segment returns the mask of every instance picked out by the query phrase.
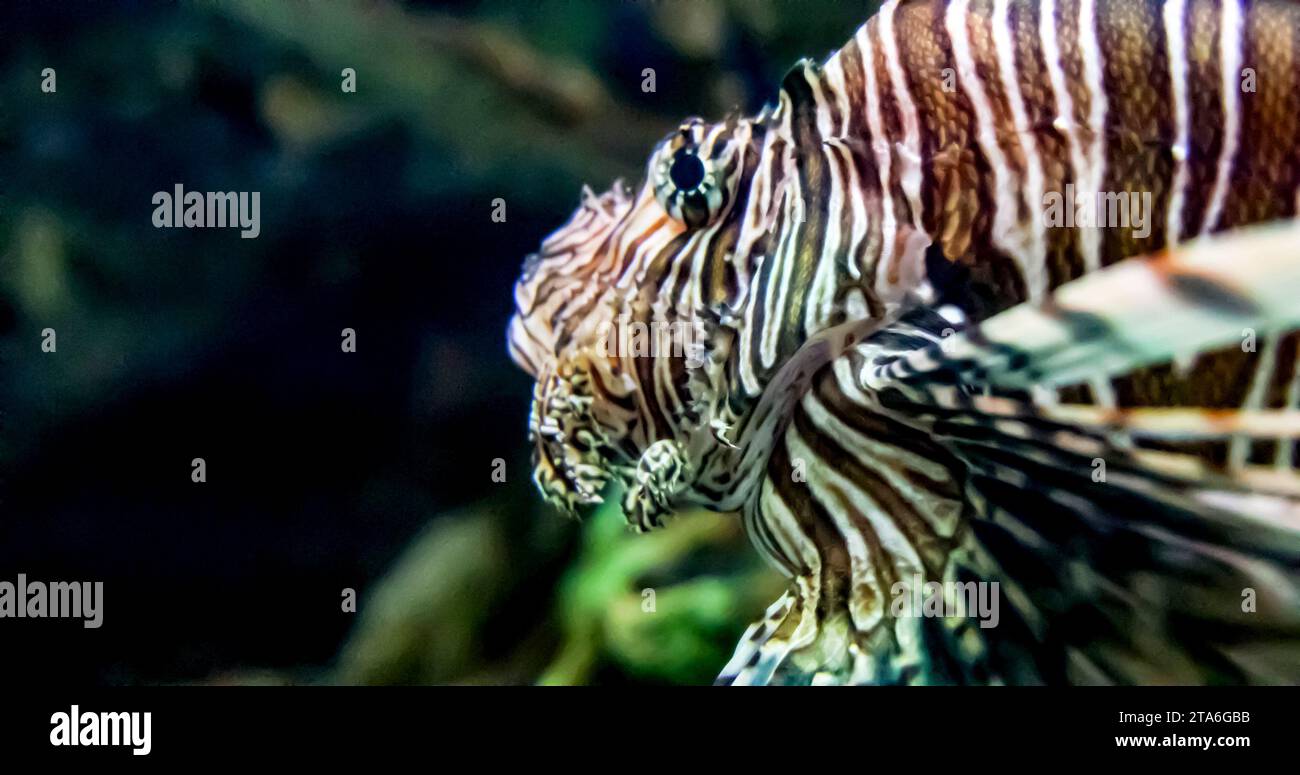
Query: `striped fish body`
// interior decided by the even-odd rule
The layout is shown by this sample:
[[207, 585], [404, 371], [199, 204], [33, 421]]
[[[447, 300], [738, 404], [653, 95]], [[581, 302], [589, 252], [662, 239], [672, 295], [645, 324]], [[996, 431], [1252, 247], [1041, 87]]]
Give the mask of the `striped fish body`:
[[[790, 130], [800, 148], [822, 145], [825, 151], [808, 155], [799, 188], [809, 211], [828, 214], [801, 241], [809, 246], [806, 275], [849, 255], [857, 271], [825, 271], [838, 281], [808, 288], [795, 310], [818, 304], [832, 321], [860, 275], [869, 307], [877, 308], [927, 282], [930, 300], [956, 301], [976, 320], [1025, 300], [1039, 304], [1049, 291], [1096, 268], [1222, 230], [1295, 215], [1300, 187], [1300, 47], [1300, 8], [1289, 2], [1052, 1], [890, 2], [821, 68], [807, 62], [785, 81], [792, 103]], [[1068, 390], [1066, 400], [1133, 406], [1167, 404], [1235, 409], [1253, 399], [1281, 403], [1294, 371], [1296, 344], [1293, 338], [1248, 353], [1239, 348], [1202, 359], [1194, 371], [1178, 364]], [[884, 196], [872, 197], [860, 181], [873, 171]], [[788, 333], [791, 348], [814, 326]], [[878, 234], [853, 230], [861, 222], [878, 225]]]
[[[1052, 587], [1041, 594], [1013, 569], [1052, 563], [1116, 587], [1147, 574], [1184, 574], [1143, 553], [1115, 557], [1099, 549], [1074, 563], [1054, 542], [1095, 547], [1097, 521], [1169, 509], [1173, 519], [1196, 519], [1187, 491], [1113, 487], [1106, 511], [1088, 512], [1098, 493], [1056, 481], [1049, 497], [1031, 495], [1041, 468], [1109, 461], [1147, 482], [1147, 453], [1188, 453], [1185, 465], [1230, 478], [1253, 462], [1290, 468], [1294, 444], [1240, 434], [1130, 434], [1062, 424], [1059, 406], [1255, 409], [1295, 407], [1298, 397], [1294, 327], [1260, 327], [1258, 347], [1164, 344], [1133, 358], [1105, 360], [1107, 315], [1030, 316], [1027, 340], [1067, 328], [1072, 346], [1097, 366], [1062, 368], [1059, 354], [1031, 380], [994, 383], [979, 359], [1037, 363], [1013, 341], [981, 349], [969, 325], [988, 320], [991, 331], [1020, 331], [1005, 318], [1023, 309], [1054, 311], [1058, 289], [1129, 257], [1159, 254], [1193, 240], [1296, 214], [1300, 174], [1300, 8], [1288, 2], [891, 0], [824, 64], [802, 61], [784, 78], [776, 105], [753, 118], [687, 122], [654, 150], [639, 189], [584, 194], [580, 210], [525, 264], [509, 338], [512, 356], [538, 379], [532, 422], [541, 491], [565, 509], [596, 501], [611, 479], [623, 484], [629, 521], [647, 529], [684, 502], [743, 512], [756, 546], [792, 579], [792, 592], [749, 632], [723, 677], [742, 682], [820, 678], [860, 681], [1200, 680], [1199, 661], [1180, 651], [1146, 673], [1113, 665], [1156, 661], [1153, 648], [1115, 660], [1083, 646], [1032, 659], [1018, 643], [1050, 641]], [[891, 589], [910, 580], [1003, 580], [1015, 610], [996, 638], [961, 616], [940, 625], [890, 616]], [[1171, 287], [1183, 302], [1223, 314], [1243, 305], [1221, 285], [1186, 273], [1150, 277], [1153, 310]], [[1077, 535], [1047, 533], [1022, 511], [1048, 513], [1066, 501], [1086, 524]], [[958, 371], [973, 388], [1013, 403], [1012, 420], [952, 398]], [[976, 356], [946, 367], [941, 347], [951, 334]], [[898, 379], [871, 385], [865, 375], [888, 373]], [[925, 384], [928, 366], [946, 383]], [[1284, 531], [1278, 552], [1295, 546]]]

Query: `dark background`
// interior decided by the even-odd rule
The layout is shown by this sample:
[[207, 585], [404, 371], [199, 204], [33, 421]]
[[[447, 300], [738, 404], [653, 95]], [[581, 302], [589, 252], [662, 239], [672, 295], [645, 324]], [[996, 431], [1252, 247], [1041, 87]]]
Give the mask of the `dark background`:
[[[758, 110], [799, 55], [821, 58], [849, 37], [874, 4], [842, 2], [561, 2], [454, 2], [5, 3], [0, 23], [0, 579], [104, 581], [104, 627], [87, 631], [78, 620], [0, 620], [0, 681], [21, 683], [701, 681], [715, 673], [745, 622], [779, 592], [731, 521], [712, 522], [647, 565], [627, 558], [620, 530], [589, 535], [541, 505], [531, 486], [525, 433], [531, 381], [505, 357], [504, 332], [520, 259], [569, 215], [584, 181], [603, 191], [616, 176], [636, 181], [652, 145], [684, 116]], [[261, 235], [240, 240], [237, 229], [154, 229], [151, 197], [179, 183], [190, 191], [261, 191]], [[682, 595], [658, 597], [665, 614], [650, 631], [634, 612], [645, 584], [665, 591], [681, 584]], [[358, 590], [360, 612], [341, 611], [342, 589]], [[341, 329], [357, 330], [357, 353], [340, 352]], [[357, 93], [339, 90], [344, 67], [357, 70]], [[57, 353], [41, 353], [41, 330], [57, 331]], [[39, 90], [44, 67], [57, 71], [57, 93]], [[194, 457], [207, 461], [207, 483], [190, 482]], [[640, 90], [646, 66], [656, 69], [656, 92]], [[496, 457], [507, 462], [507, 482], [490, 479]], [[490, 218], [497, 197], [507, 202], [506, 223]]]

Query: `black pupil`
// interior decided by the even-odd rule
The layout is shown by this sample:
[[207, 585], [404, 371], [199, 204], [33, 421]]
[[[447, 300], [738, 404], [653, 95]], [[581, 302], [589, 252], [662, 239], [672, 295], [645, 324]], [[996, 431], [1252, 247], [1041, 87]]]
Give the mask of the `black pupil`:
[[678, 151], [675, 156], [669, 172], [671, 181], [677, 189], [687, 191], [695, 189], [702, 183], [705, 177], [705, 167], [698, 157], [691, 153], [684, 151]]

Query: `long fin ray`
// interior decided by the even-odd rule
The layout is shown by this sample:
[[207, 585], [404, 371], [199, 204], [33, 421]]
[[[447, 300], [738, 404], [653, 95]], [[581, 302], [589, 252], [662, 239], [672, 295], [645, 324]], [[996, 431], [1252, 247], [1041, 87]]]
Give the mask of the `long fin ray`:
[[[760, 659], [764, 679], [782, 682], [930, 683], [1300, 683], [1300, 488], [1290, 471], [1212, 470], [1190, 455], [1133, 448], [1126, 438], [1296, 437], [1294, 411], [1167, 409], [1117, 410], [1036, 402], [1033, 389], [1128, 373], [1136, 368], [1230, 344], [1249, 328], [1261, 334], [1285, 332], [1300, 323], [1300, 223], [1245, 230], [1154, 258], [1132, 259], [1059, 288], [1043, 306], [1022, 305], [961, 331], [940, 333], [944, 320], [924, 309], [904, 320], [906, 336], [890, 330], [873, 335], [824, 368], [798, 406], [753, 507], [766, 520], [775, 508], [791, 510], [777, 530], [830, 531], [836, 540], [819, 542], [821, 584], [795, 584], [791, 606], [814, 613], [818, 629], [811, 645], [796, 645], [777, 629], [764, 639], [765, 654], [782, 655], [774, 668]], [[979, 628], [972, 616], [894, 617], [888, 592], [910, 572], [929, 581], [998, 582], [1003, 603], [997, 627]], [[789, 472], [794, 453], [816, 456], [804, 481]]]

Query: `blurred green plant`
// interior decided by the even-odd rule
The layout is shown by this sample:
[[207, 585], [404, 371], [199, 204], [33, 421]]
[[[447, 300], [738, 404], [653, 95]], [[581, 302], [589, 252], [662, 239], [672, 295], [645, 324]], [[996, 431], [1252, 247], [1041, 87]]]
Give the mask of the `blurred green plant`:
[[[785, 582], [756, 558], [734, 516], [692, 511], [647, 536], [630, 533], [614, 497], [584, 524], [577, 553], [559, 580], [512, 567], [509, 535], [494, 508], [441, 516], [417, 538], [361, 606], [360, 620], [328, 681], [351, 684], [448, 683], [499, 683], [584, 684], [621, 678], [651, 683], [696, 684], [711, 682], [745, 627], [782, 591]], [[540, 608], [514, 606], [515, 628], [527, 632], [494, 660], [483, 639], [506, 600], [520, 597], [521, 588], [543, 585]], [[558, 515], [547, 513], [536, 518], [561, 523]]]
[[761, 566], [746, 544], [736, 517], [699, 511], [684, 514], [664, 529], [645, 535], [633, 535], [628, 529], [616, 499], [611, 499], [590, 521], [584, 533], [581, 553], [562, 583], [558, 601], [566, 638], [559, 654], [539, 679], [542, 684], [587, 684], [602, 662], [608, 661], [637, 678], [650, 681], [693, 684], [710, 682], [727, 658], [744, 627], [781, 593], [783, 583], [775, 573]]

